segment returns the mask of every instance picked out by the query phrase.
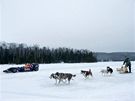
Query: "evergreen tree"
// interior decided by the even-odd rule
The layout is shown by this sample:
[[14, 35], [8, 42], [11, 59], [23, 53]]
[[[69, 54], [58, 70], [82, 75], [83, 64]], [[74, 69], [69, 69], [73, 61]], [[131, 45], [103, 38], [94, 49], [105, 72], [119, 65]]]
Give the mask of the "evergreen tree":
[[18, 64], [27, 63], [58, 63], [63, 62], [68, 63], [72, 63], [89, 62], [96, 62], [97, 60], [96, 58], [91, 51], [87, 50], [81, 50], [65, 48], [60, 48], [52, 49], [45, 47], [41, 48], [37, 45], [31, 46], [31, 47], [24, 44], [8, 43], [4, 43], [0, 44], [0, 64], [5, 64], [14, 63]]

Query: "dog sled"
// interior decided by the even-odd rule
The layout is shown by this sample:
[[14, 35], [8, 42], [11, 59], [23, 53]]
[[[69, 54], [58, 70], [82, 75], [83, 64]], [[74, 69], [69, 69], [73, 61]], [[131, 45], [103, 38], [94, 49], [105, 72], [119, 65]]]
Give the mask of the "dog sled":
[[120, 74], [124, 74], [129, 73], [128, 68], [124, 65], [120, 68], [116, 68], [116, 72], [117, 70]]

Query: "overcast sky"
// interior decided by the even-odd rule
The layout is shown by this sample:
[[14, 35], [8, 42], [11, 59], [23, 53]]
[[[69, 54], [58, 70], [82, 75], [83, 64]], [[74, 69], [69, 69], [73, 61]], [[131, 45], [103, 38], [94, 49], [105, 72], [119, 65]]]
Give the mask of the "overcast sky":
[[0, 10], [1, 8], [0, 15], [1, 13], [0, 19], [1, 19], [0, 23], [1, 23], [0, 28], [1, 32], [0, 37], [0, 41], [10, 42], [25, 43], [29, 45], [37, 44], [40, 46], [47, 46], [51, 48], [62, 47], [74, 48], [81, 49], [88, 49], [92, 51], [101, 52], [119, 52], [117, 51], [124, 52], [135, 52], [135, 31], [134, 27], [135, 19], [135, 0], [1, 0], [0, 5]]

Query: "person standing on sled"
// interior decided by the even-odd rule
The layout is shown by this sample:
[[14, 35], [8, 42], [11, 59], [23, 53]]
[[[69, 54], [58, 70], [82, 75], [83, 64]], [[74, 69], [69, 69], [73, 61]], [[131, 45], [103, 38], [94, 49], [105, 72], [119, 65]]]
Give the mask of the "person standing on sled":
[[123, 63], [123, 65], [124, 65], [129, 68], [129, 73], [131, 73], [131, 63], [129, 59], [130, 58], [126, 58]]

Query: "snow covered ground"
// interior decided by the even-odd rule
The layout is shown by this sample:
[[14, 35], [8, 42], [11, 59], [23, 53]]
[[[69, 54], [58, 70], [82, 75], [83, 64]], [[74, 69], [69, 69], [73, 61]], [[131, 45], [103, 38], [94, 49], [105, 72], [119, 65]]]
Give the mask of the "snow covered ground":
[[[40, 64], [40, 70], [37, 72], [27, 72], [23, 73], [7, 74], [3, 73], [2, 71], [12, 66], [19, 66], [17, 65], [0, 65], [0, 85], [1, 83], [0, 90], [0, 97], [1, 101], [134, 101], [135, 99], [135, 80], [134, 76], [135, 70], [135, 62], [131, 62], [132, 64], [132, 70], [133, 70], [131, 74], [119, 74], [116, 70], [116, 68], [121, 67], [122, 63], [123, 62], [99, 62], [97, 63], [82, 63], [68, 64], [64, 63], [60, 64]], [[49, 78], [50, 74], [57, 72], [69, 72], [78, 75], [71, 82], [70, 84], [60, 83], [62, 84], [55, 84], [55, 80]], [[114, 69], [114, 73], [110, 76], [102, 76], [100, 72], [100, 70], [106, 68], [108, 65]], [[80, 69], [89, 70], [87, 69], [91, 68], [94, 76], [86, 79], [80, 73]]]

